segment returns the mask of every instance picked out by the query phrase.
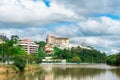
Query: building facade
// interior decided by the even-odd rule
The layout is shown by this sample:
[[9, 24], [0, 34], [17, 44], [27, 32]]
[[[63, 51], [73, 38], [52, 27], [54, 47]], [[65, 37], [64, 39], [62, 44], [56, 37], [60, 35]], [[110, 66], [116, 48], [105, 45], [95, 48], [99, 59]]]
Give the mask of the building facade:
[[47, 35], [46, 41], [46, 45], [44, 50], [46, 54], [47, 53], [50, 54], [54, 52], [54, 51], [53, 47], [57, 47], [61, 49], [63, 49], [67, 47], [68, 45], [69, 47], [69, 38], [56, 37], [56, 36], [51, 35]]
[[44, 50], [45, 53], [52, 54], [54, 51], [53, 46], [49, 44], [46, 44]]
[[69, 45], [69, 38], [65, 38], [57, 37], [50, 35], [48, 35], [46, 41], [47, 44], [58, 45], [58, 46], [63, 45]]
[[22, 39], [24, 40], [20, 40], [18, 43], [18, 45], [22, 46], [22, 47], [28, 54], [37, 53], [38, 53], [38, 49], [39, 45], [38, 45], [33, 42], [32, 42], [28, 39]]

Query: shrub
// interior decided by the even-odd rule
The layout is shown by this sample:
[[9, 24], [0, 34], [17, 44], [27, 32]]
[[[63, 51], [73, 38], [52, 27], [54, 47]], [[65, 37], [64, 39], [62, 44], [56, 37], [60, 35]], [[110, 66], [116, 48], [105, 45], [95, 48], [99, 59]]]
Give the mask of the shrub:
[[77, 63], [81, 62], [81, 59], [77, 56], [76, 56], [72, 58], [71, 61], [72, 62], [77, 62]]
[[26, 65], [26, 60], [22, 58], [18, 57], [14, 60], [14, 65], [18, 67], [20, 71], [23, 71]]

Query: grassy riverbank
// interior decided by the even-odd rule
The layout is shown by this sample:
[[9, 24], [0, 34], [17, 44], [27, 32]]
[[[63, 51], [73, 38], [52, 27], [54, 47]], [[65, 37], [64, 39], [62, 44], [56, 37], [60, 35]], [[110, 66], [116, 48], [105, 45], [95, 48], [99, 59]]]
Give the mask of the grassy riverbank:
[[[13, 65], [0, 65], [0, 73], [15, 73], [20, 72], [19, 68]], [[24, 70], [24, 72], [29, 71], [38, 70], [42, 70], [41, 66], [38, 64], [29, 64], [28, 66], [27, 64]]]

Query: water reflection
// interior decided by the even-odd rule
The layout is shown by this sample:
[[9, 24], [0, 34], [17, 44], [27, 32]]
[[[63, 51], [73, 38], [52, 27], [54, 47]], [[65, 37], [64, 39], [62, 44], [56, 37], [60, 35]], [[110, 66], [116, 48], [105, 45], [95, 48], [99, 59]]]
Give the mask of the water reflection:
[[[64, 69], [57, 68], [53, 68], [54, 74], [54, 75], [56, 78], [56, 80], [58, 80], [59, 77], [59, 80], [62, 76], [64, 78], [70, 77], [68, 78], [78, 80], [86, 78], [92, 79], [94, 76], [98, 75], [106, 73], [105, 72], [105, 70], [95, 69], [90, 68], [92, 69], [87, 68], [89, 69], [83, 68], [67, 68], [63, 70]], [[66, 80], [67, 79], [65, 79], [65, 80]]]
[[84, 67], [79, 66], [75, 67], [73, 65], [69, 66], [64, 65], [60, 66], [62, 65], [43, 65], [43, 69], [45, 70], [41, 71], [31, 71], [23, 73], [12, 74], [6, 75], [8, 74], [0, 74], [0, 80], [120, 80], [120, 68], [110, 68], [110, 67], [107, 69], [104, 64], [103, 67], [104, 68], [95, 68], [97, 66], [99, 65], [91, 65], [95, 67], [94, 68], [93, 67], [91, 68], [92, 67], [87, 67], [87, 68], [83, 66]]

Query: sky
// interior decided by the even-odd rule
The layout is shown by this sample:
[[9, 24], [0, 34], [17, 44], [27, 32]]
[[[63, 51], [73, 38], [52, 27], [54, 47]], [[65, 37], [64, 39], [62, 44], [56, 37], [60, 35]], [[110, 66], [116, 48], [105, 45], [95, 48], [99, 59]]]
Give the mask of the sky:
[[44, 40], [45, 41], [47, 34], [50, 34], [61, 37], [69, 37], [71, 42], [77, 44], [83, 42], [92, 46], [96, 49], [103, 51], [101, 52], [105, 52], [108, 54], [114, 54], [120, 52], [120, 4], [119, 6], [120, 0], [0, 0], [0, 34], [3, 34], [10, 38], [11, 35], [18, 35], [21, 39], [26, 38], [28, 38], [34, 41], [40, 41]]

